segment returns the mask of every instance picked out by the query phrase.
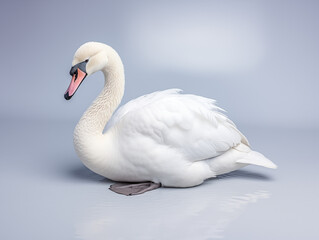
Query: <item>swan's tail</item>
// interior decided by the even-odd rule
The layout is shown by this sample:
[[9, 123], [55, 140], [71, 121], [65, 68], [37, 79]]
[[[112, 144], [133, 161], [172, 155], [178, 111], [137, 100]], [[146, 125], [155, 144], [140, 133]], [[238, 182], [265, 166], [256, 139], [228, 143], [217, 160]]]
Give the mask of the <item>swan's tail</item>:
[[277, 165], [260, 153], [255, 151], [251, 151], [242, 158], [237, 160], [236, 163], [251, 164], [261, 166], [268, 168], [276, 169], [277, 167]]

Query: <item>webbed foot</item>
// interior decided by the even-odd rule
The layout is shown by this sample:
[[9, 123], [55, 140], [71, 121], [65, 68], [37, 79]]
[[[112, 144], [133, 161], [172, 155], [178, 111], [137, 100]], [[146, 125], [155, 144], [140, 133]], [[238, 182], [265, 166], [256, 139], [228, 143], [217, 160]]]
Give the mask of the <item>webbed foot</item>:
[[116, 183], [112, 185], [111, 185], [109, 189], [114, 192], [128, 196], [141, 194], [158, 188], [162, 186], [161, 185], [160, 183], [148, 182], [144, 182], [142, 183]]

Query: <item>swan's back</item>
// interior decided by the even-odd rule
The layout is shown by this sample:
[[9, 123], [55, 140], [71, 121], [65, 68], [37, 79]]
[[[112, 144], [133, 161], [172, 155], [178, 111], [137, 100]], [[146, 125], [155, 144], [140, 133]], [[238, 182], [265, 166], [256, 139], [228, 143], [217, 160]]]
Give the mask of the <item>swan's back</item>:
[[107, 125], [107, 129], [111, 128], [111, 127], [122, 119], [127, 113], [135, 111], [143, 108], [149, 104], [151, 104], [166, 97], [179, 93], [183, 90], [179, 89], [167, 89], [169, 90], [161, 91], [157, 91], [149, 94], [143, 95], [137, 98], [130, 101], [124, 105], [122, 106], [115, 112], [110, 120]]
[[131, 146], [137, 143], [151, 141], [156, 143], [162, 146], [166, 146], [177, 151], [183, 155], [185, 159], [192, 162], [206, 159], [218, 156], [222, 154], [242, 142], [248, 145], [247, 139], [237, 129], [233, 122], [228, 119], [225, 115], [220, 112], [223, 110], [216, 106], [214, 100], [194, 95], [186, 94], [180, 94], [181, 90], [177, 89], [170, 89], [164, 91], [156, 92], [136, 98], [123, 106], [114, 114], [107, 128], [108, 129], [115, 127], [122, 142], [127, 146]]

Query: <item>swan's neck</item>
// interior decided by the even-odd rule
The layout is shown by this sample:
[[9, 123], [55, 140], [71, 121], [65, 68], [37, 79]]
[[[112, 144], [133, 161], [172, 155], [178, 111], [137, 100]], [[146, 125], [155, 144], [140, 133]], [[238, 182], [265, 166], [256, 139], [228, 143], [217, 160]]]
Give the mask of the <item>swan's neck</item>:
[[[96, 158], [99, 153], [101, 140], [105, 126], [120, 103], [124, 93], [124, 70], [123, 65], [117, 53], [113, 58], [111, 63], [106, 68], [102, 69], [105, 79], [104, 87], [100, 94], [83, 115], [75, 128], [74, 135], [74, 143], [75, 149], [82, 161], [91, 161], [91, 158]], [[105, 150], [108, 146], [104, 146]]]

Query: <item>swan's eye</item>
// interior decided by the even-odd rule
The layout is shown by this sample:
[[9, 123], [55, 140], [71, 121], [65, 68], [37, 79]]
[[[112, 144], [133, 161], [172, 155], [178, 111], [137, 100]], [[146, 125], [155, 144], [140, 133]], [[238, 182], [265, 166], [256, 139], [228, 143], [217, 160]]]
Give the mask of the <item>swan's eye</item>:
[[72, 66], [74, 67], [71, 67], [70, 71], [70, 75], [73, 76], [74, 75], [76, 71], [76, 67]]
[[86, 59], [85, 62], [88, 62], [89, 60], [90, 59]]

